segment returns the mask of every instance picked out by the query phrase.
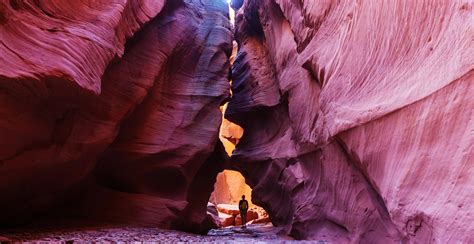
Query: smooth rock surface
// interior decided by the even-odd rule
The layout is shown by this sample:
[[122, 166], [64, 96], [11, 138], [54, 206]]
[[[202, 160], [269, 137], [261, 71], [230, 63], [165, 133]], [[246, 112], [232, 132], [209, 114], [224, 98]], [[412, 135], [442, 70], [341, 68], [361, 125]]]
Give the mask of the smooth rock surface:
[[[471, 203], [474, 198], [474, 125], [473, 121], [474, 95], [474, 4], [469, 1], [334, 1], [246, 0], [236, 15], [236, 38], [240, 48], [232, 71], [233, 96], [226, 111], [226, 118], [242, 127], [245, 131], [230, 159], [252, 187], [252, 201], [268, 210], [272, 222], [297, 238], [331, 241], [339, 243], [474, 243], [474, 207]], [[242, 1], [233, 1], [237, 6]]]
[[229, 59], [232, 48], [232, 37], [226, 1], [169, 0], [101, 1], [53, 1], [0, 1], [0, 118], [0, 225], [21, 223], [43, 213], [58, 211], [56, 207], [66, 204], [74, 211], [96, 220], [174, 228], [196, 231], [204, 231], [213, 225], [206, 216], [206, 207], [217, 173], [222, 170], [227, 156], [218, 138], [222, 115], [219, 108], [229, 96]]

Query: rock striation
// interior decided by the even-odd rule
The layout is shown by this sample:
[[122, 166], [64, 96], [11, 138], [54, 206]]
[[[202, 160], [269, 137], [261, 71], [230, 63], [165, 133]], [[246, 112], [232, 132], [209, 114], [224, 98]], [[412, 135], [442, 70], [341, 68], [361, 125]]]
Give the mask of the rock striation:
[[232, 70], [232, 98], [226, 111], [226, 118], [242, 127], [245, 131], [232, 156], [233, 167], [242, 172], [252, 189], [252, 201], [266, 209], [275, 225], [284, 226], [287, 232], [297, 238], [357, 243], [432, 243], [473, 242], [474, 207], [471, 203], [474, 198], [474, 156], [473, 152], [474, 136], [473, 110], [474, 106], [474, 24], [473, 4], [469, 1], [448, 2], [434, 1], [323, 1], [255, 0], [235, 1], [232, 6], [238, 8], [235, 35], [239, 48]]
[[229, 96], [229, 59], [232, 49], [232, 35], [226, 1], [164, 0], [79, 1], [6, 1], [0, 1], [0, 118], [0, 216], [2, 224], [10, 224], [22, 221], [66, 203], [73, 204], [76, 211], [83, 212], [91, 219], [200, 231], [207, 228], [206, 207], [217, 173], [223, 169], [226, 153], [218, 138], [222, 115], [219, 108]]

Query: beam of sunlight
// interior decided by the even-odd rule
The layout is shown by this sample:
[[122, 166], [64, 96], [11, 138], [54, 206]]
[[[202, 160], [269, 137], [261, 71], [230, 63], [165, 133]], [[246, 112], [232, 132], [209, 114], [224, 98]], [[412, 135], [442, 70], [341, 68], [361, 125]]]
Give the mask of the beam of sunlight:
[[233, 8], [231, 6], [231, 1], [233, 0], [226, 0], [227, 4], [228, 2], [229, 10], [229, 16], [231, 24], [234, 25], [235, 23], [235, 12]]

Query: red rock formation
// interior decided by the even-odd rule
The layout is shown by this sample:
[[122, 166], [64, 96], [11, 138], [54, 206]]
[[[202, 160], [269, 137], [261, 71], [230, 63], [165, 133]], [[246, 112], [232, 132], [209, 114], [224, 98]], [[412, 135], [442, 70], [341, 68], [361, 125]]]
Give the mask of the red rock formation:
[[215, 226], [220, 227], [222, 227], [221, 219], [220, 219], [218, 210], [217, 209], [215, 205], [209, 202], [208, 201], [207, 208], [207, 212], [206, 210], [207, 218], [211, 221], [213, 222]]
[[[245, 179], [239, 172], [231, 170], [225, 170], [217, 175], [216, 182], [214, 186], [214, 190], [212, 194], [210, 199], [213, 203], [218, 204], [233, 204], [237, 206], [240, 200], [242, 195], [249, 197], [251, 196], [251, 188], [245, 183]], [[249, 206], [254, 206], [254, 204], [249, 200]]]
[[[253, 211], [249, 211], [247, 217], [246, 224], [250, 223], [249, 222], [249, 221], [253, 221], [258, 219], [258, 215], [257, 213]], [[235, 226], [241, 226], [242, 224], [242, 220], [240, 214], [236, 216], [235, 217]], [[267, 222], [268, 224], [268, 221]]]
[[[238, 206], [234, 204], [218, 204], [217, 206], [217, 210], [219, 213], [219, 217], [221, 218], [221, 222], [222, 226], [238, 225], [242, 224], [241, 220], [240, 213]], [[254, 207], [251, 208], [247, 210], [247, 222], [249, 221], [258, 219], [259, 217], [258, 209]], [[233, 220], [229, 220], [230, 216], [232, 216]]]
[[[233, 67], [233, 96], [226, 113], [226, 118], [242, 126], [245, 132], [231, 158], [253, 188], [252, 200], [267, 210], [274, 224], [286, 227], [288, 233], [300, 238], [333, 240], [339, 242], [384, 243], [405, 241], [416, 243], [431, 243], [473, 242], [474, 222], [473, 210], [474, 184], [473, 129], [474, 85], [473, 4], [469, 2], [425, 1], [331, 1], [247, 0], [238, 12], [236, 22], [236, 38], [239, 44], [239, 52]], [[236, 7], [242, 1], [234, 1]]]
[[229, 60], [232, 44], [227, 4], [223, 1], [149, 1], [145, 0], [123, 1], [112, 4], [108, 1], [46, 1], [0, 1], [0, 8], [0, 185], [0, 215], [2, 224], [11, 223], [45, 210], [67, 200], [79, 201], [77, 195], [85, 189], [83, 207], [88, 217], [130, 223], [157, 225], [162, 227], [198, 230], [205, 228], [207, 203], [217, 174], [223, 167], [225, 151], [217, 139], [221, 117], [219, 107], [228, 96], [229, 85], [228, 80]]
[[261, 217], [257, 219], [250, 221], [249, 220], [249, 224], [259, 224], [270, 223], [271, 221], [269, 217], [267, 216], [263, 217]]
[[219, 218], [220, 224], [222, 227], [234, 226], [235, 224], [235, 216], [219, 212], [218, 214]]

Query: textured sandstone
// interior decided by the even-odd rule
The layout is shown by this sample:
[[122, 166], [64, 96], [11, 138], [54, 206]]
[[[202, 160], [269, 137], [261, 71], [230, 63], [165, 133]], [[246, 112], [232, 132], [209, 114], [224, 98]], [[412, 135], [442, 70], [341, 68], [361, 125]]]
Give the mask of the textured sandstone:
[[[238, 206], [235, 204], [232, 205], [228, 204], [219, 204], [217, 205], [217, 209], [219, 212], [219, 216], [221, 220], [221, 225], [224, 226], [237, 225], [241, 225], [241, 221], [240, 212]], [[257, 208], [254, 207], [247, 210], [247, 222], [258, 219], [259, 217], [259, 213]], [[230, 219], [232, 216], [232, 220]]]
[[215, 205], [211, 203], [208, 202], [207, 206], [207, 210], [206, 211], [207, 217], [215, 226], [222, 227], [220, 218], [219, 217], [219, 213]]
[[[247, 224], [250, 221], [258, 219], [259, 217], [256, 211], [250, 210], [247, 213]], [[242, 225], [242, 220], [240, 214], [236, 216], [235, 217], [235, 226]]]
[[13, 1], [1, 0], [0, 5], [0, 37], [2, 45], [0, 47], [0, 61], [4, 66], [0, 71], [0, 76], [4, 81], [1, 87], [15, 93], [40, 97], [55, 96], [54, 92], [60, 92], [61, 88], [77, 94], [80, 89], [67, 86], [78, 86], [86, 90], [99, 94], [101, 90], [101, 78], [110, 61], [116, 56], [121, 57], [124, 52], [125, 40], [161, 11], [166, 1], [160, 0], [151, 2], [144, 0], [127, 1], [123, 0], [114, 5], [108, 0], [92, 1], [71, 1], [66, 4], [62, 1], [57, 0], [45, 1]]
[[222, 227], [234, 226], [235, 224], [235, 216], [233, 215], [228, 214], [220, 212], [219, 213], [219, 220]]
[[269, 223], [271, 222], [270, 218], [267, 216], [265, 217], [261, 217], [257, 219], [250, 221], [249, 220], [249, 224], [254, 224]]
[[110, 221], [141, 224], [198, 231], [207, 228], [212, 224], [206, 216], [206, 206], [217, 174], [226, 162], [224, 149], [217, 139], [222, 116], [219, 107], [229, 95], [228, 72], [232, 41], [226, 1], [174, 1], [122, 0], [113, 4], [109, 1], [0, 1], [0, 143], [0, 212], [1, 224], [10, 224], [68, 201], [76, 203], [89, 218]]
[[218, 203], [217, 208], [219, 212], [231, 215], [238, 215], [240, 213], [237, 205], [225, 204], [219, 204]]
[[[232, 73], [232, 97], [225, 116], [242, 127], [225, 120], [219, 134], [226, 147], [217, 140], [222, 117], [219, 108], [229, 95], [228, 73], [232, 46], [231, 30], [225, 0], [124, 0], [70, 1], [0, 0], [0, 221], [0, 225], [14, 224], [65, 205], [66, 210], [85, 215], [93, 221], [108, 221], [201, 231], [213, 226], [218, 218], [227, 225], [239, 223], [234, 216], [225, 216], [206, 206], [218, 172], [225, 168], [226, 156], [239, 143], [233, 154], [231, 168], [240, 170], [252, 188], [252, 201], [268, 210], [272, 221], [297, 238], [359, 243], [440, 243], [473, 242], [474, 156], [474, 96], [474, 4], [469, 1], [393, 1], [233, 0], [231, 6], [238, 10], [235, 31], [239, 49]], [[220, 201], [236, 201], [230, 190]]]
[[[231, 170], [225, 170], [218, 174], [214, 187], [214, 191], [211, 196], [211, 200], [216, 204], [234, 204], [236, 207], [242, 195], [246, 195], [247, 199], [251, 197], [251, 188], [245, 183], [245, 179], [239, 172]], [[249, 206], [254, 206], [254, 204], [249, 200]]]
[[[384, 243], [399, 242], [430, 243], [473, 242], [474, 222], [473, 211], [474, 187], [473, 123], [474, 93], [474, 18], [472, 1], [334, 1], [246, 0], [236, 17], [236, 38], [240, 47], [233, 67], [232, 82], [233, 96], [226, 112], [226, 118], [242, 126], [244, 133], [231, 159], [246, 178], [253, 190], [251, 199], [268, 211], [274, 224], [284, 226], [287, 232], [299, 238], [332, 240], [338, 242]], [[242, 1], [232, 1], [237, 8]]]

